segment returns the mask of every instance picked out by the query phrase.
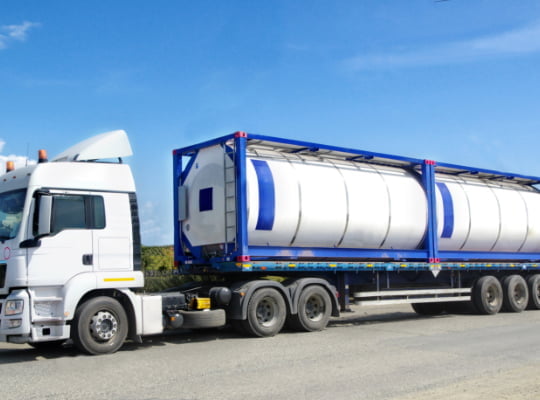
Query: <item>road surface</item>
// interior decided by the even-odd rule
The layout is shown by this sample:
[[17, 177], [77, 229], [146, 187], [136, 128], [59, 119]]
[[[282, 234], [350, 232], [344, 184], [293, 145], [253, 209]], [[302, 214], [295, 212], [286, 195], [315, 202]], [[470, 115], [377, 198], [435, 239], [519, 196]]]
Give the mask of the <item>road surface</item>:
[[2, 400], [91, 399], [141, 400], [266, 399], [393, 399], [397, 400], [458, 399], [540, 399], [540, 311], [528, 311], [519, 314], [503, 313], [493, 316], [481, 316], [464, 313], [429, 317], [416, 316], [407, 305], [370, 308], [353, 307], [354, 312], [333, 320], [325, 331], [313, 333], [284, 332], [274, 338], [244, 338], [227, 329], [202, 332], [183, 332], [179, 334], [144, 338], [143, 344], [127, 343], [117, 354], [102, 356], [85, 356], [70, 348], [39, 352], [27, 345], [0, 344], [0, 384]]

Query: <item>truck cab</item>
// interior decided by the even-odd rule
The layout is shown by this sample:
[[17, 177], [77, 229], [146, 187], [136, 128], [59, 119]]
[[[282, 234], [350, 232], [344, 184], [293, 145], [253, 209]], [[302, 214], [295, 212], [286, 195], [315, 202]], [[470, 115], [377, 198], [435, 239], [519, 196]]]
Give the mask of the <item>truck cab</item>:
[[[131, 155], [131, 148], [124, 131], [113, 131], [92, 138], [64, 152], [49, 162], [42, 156], [38, 163], [18, 169], [9, 169], [0, 179], [0, 340], [17, 343], [35, 343], [67, 340], [70, 336], [78, 307], [86, 301], [99, 295], [115, 297], [127, 305], [126, 310], [136, 313], [137, 302], [130, 289], [143, 287], [143, 275], [141, 271], [139, 227], [134, 181], [129, 166], [122, 163], [122, 158]], [[93, 334], [99, 339], [115, 333], [116, 317], [110, 313], [102, 313], [93, 319]]]

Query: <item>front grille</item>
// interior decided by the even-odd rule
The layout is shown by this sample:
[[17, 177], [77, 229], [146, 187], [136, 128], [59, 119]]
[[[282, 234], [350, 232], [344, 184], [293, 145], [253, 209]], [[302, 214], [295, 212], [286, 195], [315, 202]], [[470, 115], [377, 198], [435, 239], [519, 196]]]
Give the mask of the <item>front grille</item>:
[[5, 286], [6, 272], [7, 265], [5, 264], [0, 264], [0, 288], [2, 288]]

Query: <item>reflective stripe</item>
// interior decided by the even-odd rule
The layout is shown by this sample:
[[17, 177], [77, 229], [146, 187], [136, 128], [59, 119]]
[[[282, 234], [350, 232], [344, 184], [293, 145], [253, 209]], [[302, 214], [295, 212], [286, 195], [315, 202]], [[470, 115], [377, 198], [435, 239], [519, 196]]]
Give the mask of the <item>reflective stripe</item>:
[[133, 281], [136, 279], [132, 277], [128, 277], [130, 278], [103, 278], [104, 282], [112, 282], [129, 281]]
[[440, 192], [442, 197], [443, 209], [443, 216], [444, 214], [443, 223], [443, 228], [441, 238], [449, 238], [452, 236], [454, 228], [454, 211], [453, 202], [450, 191], [445, 183], [437, 182], [436, 184]]
[[256, 226], [256, 230], [272, 230], [275, 217], [275, 188], [272, 173], [266, 161], [252, 159], [251, 161], [255, 169], [258, 181], [259, 205], [259, 212]]

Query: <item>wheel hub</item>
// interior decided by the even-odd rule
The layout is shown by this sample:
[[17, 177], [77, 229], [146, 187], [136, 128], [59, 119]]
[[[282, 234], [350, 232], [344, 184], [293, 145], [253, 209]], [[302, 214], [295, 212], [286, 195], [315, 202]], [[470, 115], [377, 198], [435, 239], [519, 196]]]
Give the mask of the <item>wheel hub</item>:
[[91, 321], [90, 328], [93, 337], [101, 341], [105, 341], [109, 340], [117, 333], [118, 329], [118, 322], [114, 315], [107, 311], [101, 311], [95, 314]]
[[260, 324], [265, 326], [271, 324], [275, 317], [276, 309], [275, 311], [276, 306], [274, 302], [269, 299], [264, 299], [258, 304], [256, 312], [257, 318]]
[[526, 291], [525, 287], [521, 286], [516, 286], [516, 287], [513, 294], [515, 301], [517, 304], [521, 304], [524, 302], [526, 295]]
[[324, 313], [324, 302], [319, 296], [313, 296], [308, 299], [306, 303], [305, 310], [306, 315], [310, 320], [315, 321], [320, 320]]
[[487, 290], [486, 297], [487, 302], [491, 305], [497, 305], [498, 303], [498, 292], [495, 288], [491, 287]]

